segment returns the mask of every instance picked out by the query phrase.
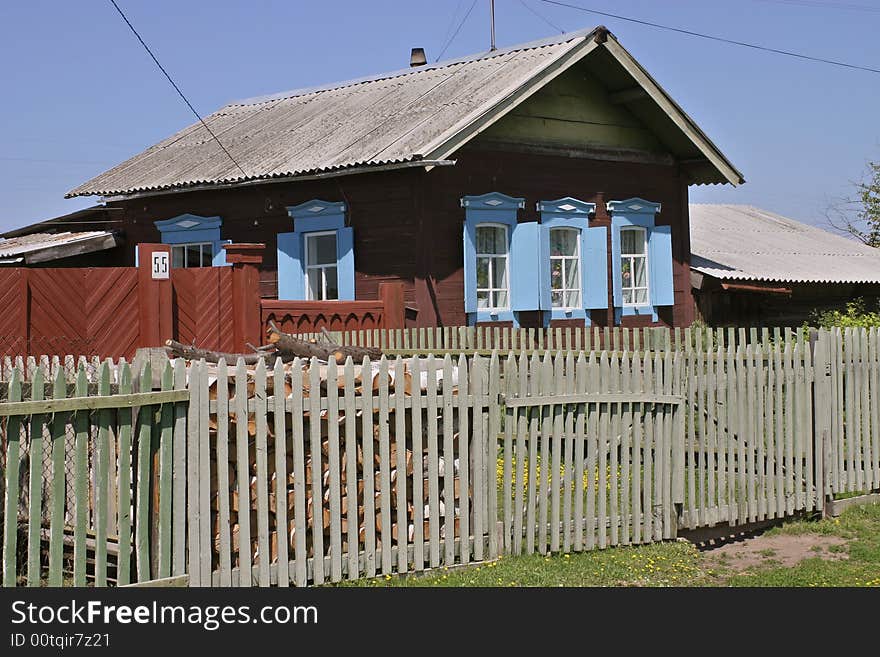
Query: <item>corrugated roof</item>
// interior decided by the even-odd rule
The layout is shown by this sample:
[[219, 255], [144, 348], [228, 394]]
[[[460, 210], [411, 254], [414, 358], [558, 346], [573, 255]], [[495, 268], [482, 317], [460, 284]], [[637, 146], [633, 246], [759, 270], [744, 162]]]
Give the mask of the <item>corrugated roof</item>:
[[82, 231], [82, 225], [90, 225], [89, 228], [95, 228], [94, 224], [123, 224], [123, 219], [113, 219], [113, 215], [119, 215], [119, 209], [111, 206], [99, 205], [88, 207], [51, 218], [29, 224], [15, 229], [0, 233], [0, 238], [11, 238], [38, 233], [57, 234], [58, 227], [65, 227], [73, 225], [80, 225], [76, 230]]
[[[8, 239], [0, 239], [0, 260], [15, 261], [37, 262], [56, 258], [39, 258], [38, 253], [58, 247], [85, 247], [80, 250], [73, 248], [78, 252], [86, 252], [108, 248], [116, 245], [114, 232], [106, 231], [39, 233]], [[58, 257], [64, 257], [77, 254], [68, 249], [64, 249]]]
[[763, 281], [833, 283], [880, 283], [880, 250], [858, 242], [768, 211], [745, 205], [690, 204], [691, 268], [718, 279]]
[[[597, 28], [474, 56], [310, 89], [304, 89], [232, 103], [204, 119], [247, 175], [243, 174], [198, 122], [67, 193], [68, 197], [86, 195], [118, 196], [181, 187], [242, 183], [246, 181], [312, 175], [372, 167], [419, 165], [444, 158], [479, 131], [475, 127], [493, 111], [506, 111], [529, 95], [524, 90], [536, 82], [540, 85], [599, 46], [606, 29]], [[698, 147], [724, 163], [723, 179], [739, 183], [741, 176], [706, 138]], [[682, 111], [679, 120], [695, 125]]]

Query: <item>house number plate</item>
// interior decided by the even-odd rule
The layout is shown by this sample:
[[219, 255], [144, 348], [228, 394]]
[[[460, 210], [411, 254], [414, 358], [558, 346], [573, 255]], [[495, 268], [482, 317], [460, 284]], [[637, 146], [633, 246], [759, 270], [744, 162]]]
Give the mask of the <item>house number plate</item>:
[[169, 253], [165, 251], [156, 251], [151, 254], [151, 267], [152, 279], [169, 279]]

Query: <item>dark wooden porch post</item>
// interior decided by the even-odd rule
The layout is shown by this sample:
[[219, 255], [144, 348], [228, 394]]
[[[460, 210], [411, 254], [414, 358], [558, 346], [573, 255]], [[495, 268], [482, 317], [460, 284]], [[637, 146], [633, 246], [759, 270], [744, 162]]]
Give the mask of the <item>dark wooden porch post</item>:
[[258, 346], [263, 340], [263, 331], [260, 300], [259, 275], [265, 244], [259, 243], [224, 244], [227, 262], [233, 265], [233, 328], [235, 348], [243, 352], [247, 350], [247, 342]]

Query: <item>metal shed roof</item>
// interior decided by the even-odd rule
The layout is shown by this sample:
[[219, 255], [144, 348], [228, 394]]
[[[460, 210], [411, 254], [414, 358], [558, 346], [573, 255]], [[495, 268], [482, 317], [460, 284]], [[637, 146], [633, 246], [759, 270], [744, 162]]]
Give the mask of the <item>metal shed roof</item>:
[[880, 250], [858, 242], [768, 211], [745, 205], [690, 204], [691, 268], [718, 279], [807, 283], [880, 283]]
[[85, 232], [38, 233], [9, 239], [0, 239], [0, 264], [28, 264], [48, 261], [115, 247], [118, 243], [116, 234], [108, 231], [90, 231]]
[[445, 158], [562, 72], [597, 48], [605, 48], [637, 86], [642, 86], [661, 112], [694, 144], [695, 152], [711, 164], [713, 173], [700, 182], [742, 182], [742, 176], [701, 131], [603, 27], [468, 57], [315, 88], [299, 90], [232, 103], [204, 119], [244, 171], [244, 175], [198, 122], [67, 193], [68, 197], [88, 195], [122, 196], [175, 188], [225, 185], [296, 177], [334, 175], [371, 169], [446, 164]]

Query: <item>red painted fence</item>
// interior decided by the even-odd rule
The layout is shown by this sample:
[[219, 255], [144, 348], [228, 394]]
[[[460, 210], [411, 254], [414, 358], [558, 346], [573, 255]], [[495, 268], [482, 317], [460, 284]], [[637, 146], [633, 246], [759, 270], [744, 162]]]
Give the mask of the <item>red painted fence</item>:
[[231, 352], [248, 351], [247, 343], [262, 344], [269, 319], [285, 331], [310, 332], [326, 327], [333, 330], [350, 330], [404, 327], [403, 286], [395, 283], [381, 284], [379, 300], [339, 302], [261, 301], [259, 293], [259, 269], [264, 244], [227, 244], [227, 260], [233, 266], [192, 269], [172, 269], [168, 279], [153, 279], [151, 253], [170, 250], [167, 245], [143, 244], [138, 246], [140, 268], [0, 268], [0, 356], [76, 355], [132, 358], [138, 347], [159, 346], [170, 338], [202, 348]]
[[366, 329], [403, 328], [405, 324], [405, 310], [403, 298], [403, 285], [398, 283], [380, 283], [378, 300], [339, 301], [338, 302], [262, 300], [262, 320], [264, 328], [268, 328], [270, 321], [274, 321], [277, 327], [286, 332], [295, 333], [306, 333], [317, 332], [324, 328], [329, 330], [352, 331]]
[[115, 268], [79, 269], [0, 269], [0, 355], [24, 355], [35, 354], [132, 355], [139, 343], [140, 331], [138, 319], [138, 273], [135, 268]]

